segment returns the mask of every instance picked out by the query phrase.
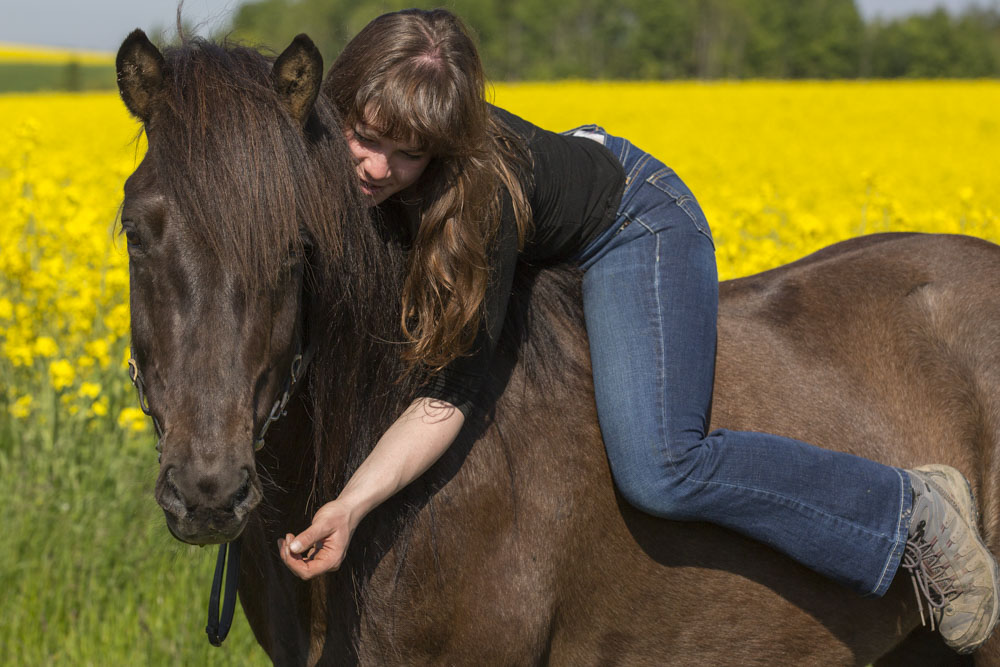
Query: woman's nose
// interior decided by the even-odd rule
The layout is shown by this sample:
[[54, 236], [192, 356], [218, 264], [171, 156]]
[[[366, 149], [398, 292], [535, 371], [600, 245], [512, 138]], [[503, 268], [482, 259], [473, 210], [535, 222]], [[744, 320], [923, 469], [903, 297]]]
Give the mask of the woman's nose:
[[389, 177], [391, 172], [388, 161], [385, 155], [379, 152], [372, 152], [364, 162], [363, 166], [366, 176], [369, 180], [376, 181], [384, 180]]

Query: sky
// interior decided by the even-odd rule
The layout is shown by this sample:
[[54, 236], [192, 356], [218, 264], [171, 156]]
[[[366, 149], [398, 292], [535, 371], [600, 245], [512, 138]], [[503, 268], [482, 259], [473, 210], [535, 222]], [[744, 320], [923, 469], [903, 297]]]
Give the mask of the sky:
[[886, 18], [892, 18], [916, 12], [927, 12], [939, 7], [943, 7], [951, 11], [959, 12], [966, 7], [977, 5], [981, 7], [998, 7], [998, 0], [859, 0], [855, 0], [863, 17], [868, 18], [879, 16]]
[[[78, 48], [114, 52], [129, 33], [137, 27], [150, 31], [160, 27], [172, 28], [175, 24], [178, 0], [0, 0], [0, 42], [9, 42]], [[204, 36], [216, 26], [226, 23], [233, 12], [241, 4], [241, 0], [185, 0], [183, 10], [185, 22], [206, 26], [197, 31]]]
[[[148, 31], [174, 25], [178, 0], [0, 0], [0, 42], [35, 44], [107, 51], [116, 51], [121, 42], [133, 28], [140, 27]], [[869, 18], [876, 16], [891, 18], [919, 11], [927, 11], [941, 5], [955, 12], [972, 5], [1000, 7], [1000, 0], [855, 0], [863, 16]], [[215, 27], [226, 24], [233, 11], [241, 4], [241, 0], [184, 0], [184, 20], [205, 26], [198, 33], [207, 34]]]

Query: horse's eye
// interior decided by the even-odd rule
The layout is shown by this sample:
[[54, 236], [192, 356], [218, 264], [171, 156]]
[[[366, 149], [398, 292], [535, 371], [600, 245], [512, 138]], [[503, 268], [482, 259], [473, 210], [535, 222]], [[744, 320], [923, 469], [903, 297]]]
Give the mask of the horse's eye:
[[128, 250], [130, 254], [142, 251], [143, 249], [140, 235], [133, 224], [128, 221], [123, 221], [122, 225], [122, 229], [126, 238]]

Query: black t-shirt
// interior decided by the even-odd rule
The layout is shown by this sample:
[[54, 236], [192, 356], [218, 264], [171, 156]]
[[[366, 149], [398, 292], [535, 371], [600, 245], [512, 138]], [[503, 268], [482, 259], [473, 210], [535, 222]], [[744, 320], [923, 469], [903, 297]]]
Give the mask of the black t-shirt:
[[454, 405], [467, 417], [485, 380], [493, 353], [501, 332], [511, 290], [515, 268], [519, 259], [538, 265], [561, 263], [571, 259], [614, 222], [624, 186], [625, 175], [619, 160], [600, 143], [588, 138], [563, 135], [542, 129], [500, 108], [491, 107], [491, 112], [525, 143], [530, 154], [533, 180], [525, 189], [533, 218], [533, 232], [519, 256], [516, 224], [510, 194], [504, 191], [500, 228], [489, 258], [492, 263], [491, 278], [485, 296], [484, 320], [470, 353], [456, 359], [429, 380], [419, 392], [419, 396], [444, 400]]

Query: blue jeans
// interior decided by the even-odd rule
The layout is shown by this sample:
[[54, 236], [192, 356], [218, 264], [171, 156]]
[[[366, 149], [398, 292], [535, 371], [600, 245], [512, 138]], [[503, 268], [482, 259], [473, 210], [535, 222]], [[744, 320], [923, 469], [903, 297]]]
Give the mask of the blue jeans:
[[616, 223], [588, 246], [576, 258], [584, 272], [583, 296], [600, 424], [615, 482], [625, 499], [643, 511], [663, 518], [712, 522], [764, 543], [816, 571], [865, 595], [883, 595], [896, 572], [907, 536], [912, 499], [907, 472], [848, 454], [825, 450], [793, 439], [764, 433], [721, 430], [706, 433], [713, 386], [718, 298], [718, 279], [711, 231], [695, 198], [673, 170], [623, 139], [611, 136], [594, 125], [572, 131], [603, 142], [624, 164], [628, 180]]

